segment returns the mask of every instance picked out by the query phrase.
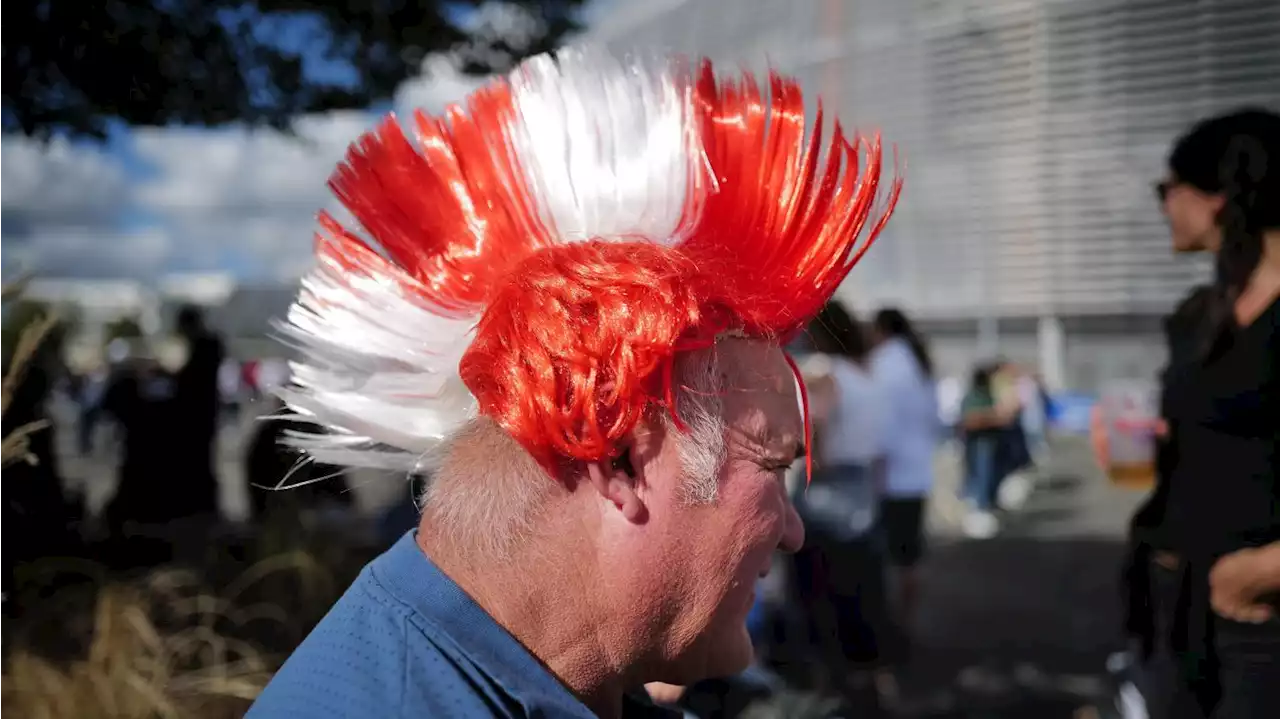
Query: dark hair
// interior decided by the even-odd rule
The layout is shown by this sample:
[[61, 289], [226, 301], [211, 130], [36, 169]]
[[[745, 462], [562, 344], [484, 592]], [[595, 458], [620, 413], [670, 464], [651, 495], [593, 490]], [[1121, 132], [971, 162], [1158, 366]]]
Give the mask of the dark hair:
[[1264, 231], [1280, 228], [1280, 147], [1280, 115], [1262, 109], [1245, 109], [1200, 122], [1175, 143], [1168, 160], [1169, 168], [1176, 180], [1204, 192], [1224, 195], [1224, 204], [1217, 218], [1222, 238], [1215, 265], [1215, 279], [1209, 302], [1204, 354], [1210, 352], [1231, 326], [1234, 305], [1261, 259]]
[[203, 313], [199, 306], [188, 304], [180, 306], [176, 314], [176, 325], [179, 331], [185, 333], [197, 332], [203, 329], [204, 324]]
[[992, 378], [996, 370], [994, 364], [984, 363], [975, 366], [972, 373], [970, 384], [972, 390], [978, 390], [990, 393]]
[[933, 368], [931, 360], [923, 341], [903, 312], [896, 308], [883, 308], [875, 315], [874, 324], [877, 330], [882, 336], [892, 338], [899, 338], [907, 343], [926, 377], [933, 377]]
[[821, 311], [809, 325], [808, 330], [814, 350], [824, 354], [843, 356], [859, 364], [864, 361], [870, 349], [866, 334], [861, 325], [852, 314], [835, 300], [827, 303]]

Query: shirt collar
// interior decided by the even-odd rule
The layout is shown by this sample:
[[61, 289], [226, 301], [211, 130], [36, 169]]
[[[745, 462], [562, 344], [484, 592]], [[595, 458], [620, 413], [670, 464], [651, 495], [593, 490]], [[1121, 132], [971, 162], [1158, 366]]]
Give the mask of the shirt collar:
[[413, 610], [418, 620], [428, 625], [433, 636], [439, 640], [443, 651], [456, 651], [458, 655], [476, 665], [525, 708], [530, 716], [556, 716], [589, 718], [595, 716], [557, 678], [453, 581], [438, 568], [416, 543], [416, 531], [409, 531], [371, 566], [372, 575], [390, 593]]

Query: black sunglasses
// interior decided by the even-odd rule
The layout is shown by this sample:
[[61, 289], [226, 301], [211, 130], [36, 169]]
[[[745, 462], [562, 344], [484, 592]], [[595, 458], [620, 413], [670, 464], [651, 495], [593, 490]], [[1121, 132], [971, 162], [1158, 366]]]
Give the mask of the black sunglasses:
[[1165, 202], [1169, 193], [1181, 183], [1175, 180], [1165, 179], [1155, 183], [1154, 187], [1155, 195], [1161, 203]]

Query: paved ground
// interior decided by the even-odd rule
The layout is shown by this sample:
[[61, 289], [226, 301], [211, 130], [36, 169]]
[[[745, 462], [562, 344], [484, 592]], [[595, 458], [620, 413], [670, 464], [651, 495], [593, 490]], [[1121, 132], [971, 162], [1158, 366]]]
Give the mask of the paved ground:
[[1022, 510], [1007, 517], [1001, 536], [984, 542], [959, 539], [955, 522], [960, 515], [949, 490], [956, 483], [955, 456], [940, 456], [940, 489], [931, 519], [934, 546], [922, 570], [925, 584], [915, 656], [904, 680], [905, 714], [926, 717], [1024, 717], [1031, 719], [1069, 717], [1076, 708], [1104, 697], [1107, 691], [1103, 669], [1106, 656], [1120, 646], [1118, 577], [1125, 523], [1142, 496], [1110, 486], [1094, 468], [1082, 443], [1071, 439], [1058, 444], [1037, 489]]

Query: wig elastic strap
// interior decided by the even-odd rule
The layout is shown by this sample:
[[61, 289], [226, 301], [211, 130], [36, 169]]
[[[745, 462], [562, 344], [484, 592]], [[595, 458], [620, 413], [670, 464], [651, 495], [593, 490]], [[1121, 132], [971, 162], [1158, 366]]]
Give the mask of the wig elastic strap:
[[812, 480], [812, 425], [810, 416], [808, 392], [799, 367], [793, 356], [789, 353], [784, 352], [784, 356], [798, 384], [800, 394], [803, 417], [804, 429], [806, 475], [806, 486]]

